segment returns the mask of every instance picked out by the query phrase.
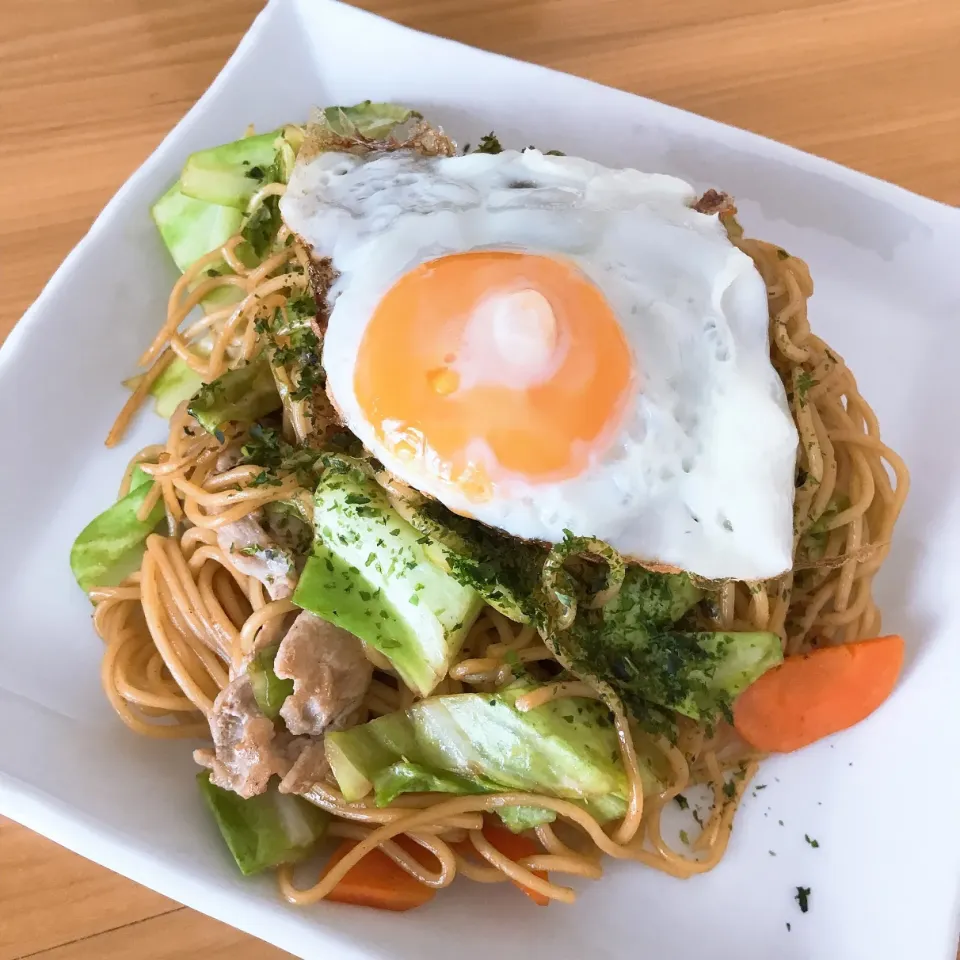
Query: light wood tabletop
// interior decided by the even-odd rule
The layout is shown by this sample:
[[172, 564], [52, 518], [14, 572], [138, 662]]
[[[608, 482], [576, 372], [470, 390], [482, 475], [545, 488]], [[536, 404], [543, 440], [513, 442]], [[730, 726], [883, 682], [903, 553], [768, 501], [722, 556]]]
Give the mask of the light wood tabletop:
[[[478, 46], [572, 72], [767, 135], [949, 203], [960, 204], [960, 3], [953, 0], [457, 0], [363, 0], [362, 5], [406, 24]], [[210, 83], [263, 3], [253, 0], [4, 0], [0, 33], [0, 338], [5, 336], [103, 205]], [[0, 960], [42, 956], [47, 960], [189, 958], [263, 960], [286, 955], [80, 858], [11, 822], [0, 820]]]

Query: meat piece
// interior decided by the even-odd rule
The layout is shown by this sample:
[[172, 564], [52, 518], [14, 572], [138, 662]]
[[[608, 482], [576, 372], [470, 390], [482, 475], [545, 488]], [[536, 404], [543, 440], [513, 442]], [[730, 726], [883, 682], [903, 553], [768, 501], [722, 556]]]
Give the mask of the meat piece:
[[323, 738], [317, 739], [306, 737], [298, 737], [291, 742], [289, 750], [290, 756], [297, 755], [290, 770], [282, 780], [279, 786], [280, 793], [303, 794], [318, 784], [327, 780], [330, 772], [330, 766], [327, 760]]
[[229, 683], [216, 698], [209, 720], [214, 749], [195, 750], [194, 758], [198, 764], [211, 770], [211, 783], [247, 798], [263, 793], [271, 776], [276, 774], [283, 776], [289, 772], [293, 761], [286, 749], [287, 744], [277, 738], [273, 722], [261, 712], [256, 702], [250, 680], [246, 675], [241, 675]]
[[736, 208], [732, 199], [726, 194], [709, 188], [694, 204], [693, 209], [701, 213], [709, 215], [718, 214], [736, 214]]
[[242, 449], [243, 444], [239, 441], [235, 441], [223, 447], [216, 460], [214, 470], [214, 475], [223, 473], [237, 466], [243, 458]]
[[291, 733], [321, 736], [328, 728], [342, 726], [361, 705], [372, 678], [372, 665], [366, 658], [361, 641], [350, 633], [308, 612], [302, 612], [296, 619], [281, 643], [274, 664], [276, 676], [294, 681], [294, 691], [285, 701], [281, 709], [281, 715]]
[[270, 503], [263, 508], [261, 522], [270, 537], [295, 558], [299, 572], [311, 551], [314, 533], [312, 523], [314, 503], [312, 494], [302, 490], [291, 496], [291, 500], [280, 503]]
[[242, 574], [252, 576], [264, 584], [268, 593], [273, 600], [289, 597], [294, 591], [298, 577], [292, 553], [280, 546], [262, 526], [258, 512], [254, 512], [234, 522], [220, 527], [217, 532], [218, 544], [234, 567]]

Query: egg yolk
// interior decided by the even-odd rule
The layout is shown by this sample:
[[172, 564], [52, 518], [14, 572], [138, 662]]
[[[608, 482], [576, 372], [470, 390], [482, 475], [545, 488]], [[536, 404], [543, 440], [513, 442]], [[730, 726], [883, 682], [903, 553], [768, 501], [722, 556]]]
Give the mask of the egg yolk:
[[384, 446], [402, 461], [418, 461], [418, 467], [459, 488], [471, 501], [489, 500], [496, 483], [511, 475], [535, 484], [576, 476], [608, 447], [625, 412], [635, 374], [631, 353], [618, 320], [601, 292], [572, 262], [539, 255], [500, 250], [449, 255], [424, 263], [402, 276], [380, 301], [367, 326], [359, 348], [353, 379], [358, 404]]

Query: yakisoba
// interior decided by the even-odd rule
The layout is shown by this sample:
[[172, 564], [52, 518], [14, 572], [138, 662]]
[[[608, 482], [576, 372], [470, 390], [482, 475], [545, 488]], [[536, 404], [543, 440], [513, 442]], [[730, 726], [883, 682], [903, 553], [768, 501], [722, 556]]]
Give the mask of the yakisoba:
[[[103, 687], [117, 714], [131, 730], [149, 737], [193, 739], [207, 737], [222, 692], [245, 671], [268, 637], [282, 637], [300, 608], [269, 579], [250, 572], [219, 535], [246, 517], [260, 523], [268, 506], [311, 501], [310, 456], [289, 460], [306, 450], [321, 459], [327, 440], [342, 427], [321, 386], [311, 396], [294, 399], [299, 381], [297, 312], [314, 292], [323, 298], [334, 273], [317, 261], [287, 226], [281, 224], [263, 256], [251, 259], [247, 237], [238, 233], [193, 262], [173, 288], [166, 320], [139, 362], [144, 369], [106, 442], [115, 445], [162, 375], [176, 361], [208, 383], [268, 352], [283, 405], [266, 428], [286, 443], [287, 461], [258, 463], [254, 455], [264, 423], [232, 421], [212, 433], [201, 429], [184, 400], [170, 419], [167, 442], [145, 448], [130, 461], [119, 496], [129, 496], [136, 471], [153, 481], [136, 514], [142, 523], [162, 504], [163, 522], [144, 538], [140, 567], [114, 585], [94, 584], [87, 592], [95, 605], [94, 624], [106, 647], [102, 668]], [[622, 707], [616, 679], [577, 670], [577, 656], [564, 654], [563, 618], [509, 618], [499, 604], [481, 609], [429, 696], [494, 695], [523, 674], [537, 683], [514, 703], [518, 715], [569, 699], [604, 702], [610, 709], [618, 764], [625, 782], [624, 814], [612, 822], [599, 820], [575, 797], [506, 787], [457, 798], [434, 792], [410, 792], [379, 806], [371, 795], [348, 802], [331, 770], [300, 791], [307, 801], [333, 816], [328, 832], [355, 845], [329, 869], [301, 886], [290, 863], [277, 866], [280, 890], [294, 904], [314, 903], [330, 894], [357, 863], [376, 848], [429, 889], [448, 886], [459, 873], [480, 884], [513, 881], [543, 897], [571, 903], [576, 893], [557, 877], [601, 878], [603, 856], [637, 861], [680, 878], [711, 870], [724, 855], [737, 806], [764, 753], [740, 737], [728, 714], [706, 720], [674, 713], [666, 727], [656, 727]], [[813, 286], [805, 263], [775, 245], [743, 237], [731, 206], [719, 210], [732, 243], [751, 258], [768, 291], [770, 360], [782, 382], [800, 441], [795, 468], [793, 570], [769, 580], [705, 583], [685, 629], [776, 633], [786, 657], [876, 637], [882, 625], [871, 585], [890, 548], [893, 527], [908, 492], [908, 473], [901, 459], [881, 441], [877, 419], [842, 358], [811, 330], [806, 308]], [[365, 644], [374, 674], [350, 721], [356, 725], [412, 708], [425, 694], [406, 685], [386, 650]], [[410, 138], [373, 142], [359, 133], [314, 132], [314, 147], [349, 149], [351, 157], [391, 149], [450, 155], [449, 141], [422, 127]], [[664, 837], [662, 810], [692, 784], [710, 784], [713, 804], [698, 836], [688, 845]], [[485, 824], [503, 808], [535, 808], [556, 815], [530, 829], [535, 845], [525, 856], [509, 857], [491, 843]], [[560, 555], [547, 586], [567, 602], [570, 623], [577, 615], [576, 592], [563, 594], [570, 570]], [[252, 192], [246, 207], [248, 218], [283, 195], [284, 185], [275, 181]], [[658, 789], [645, 791], [641, 769], [648, 762], [661, 772]], [[579, 602], [601, 608], [616, 598], [616, 585]], [[587, 549], [586, 570], [602, 560], [604, 551]], [[369, 475], [390, 487], [391, 475], [372, 467]], [[325, 333], [323, 315], [311, 327], [315, 336]]]

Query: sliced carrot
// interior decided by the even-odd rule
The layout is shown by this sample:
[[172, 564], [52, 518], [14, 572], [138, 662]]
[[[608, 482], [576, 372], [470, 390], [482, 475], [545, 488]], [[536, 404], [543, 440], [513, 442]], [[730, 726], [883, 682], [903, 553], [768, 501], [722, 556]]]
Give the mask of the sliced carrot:
[[[533, 839], [523, 834], [516, 834], [507, 829], [486, 821], [483, 828], [483, 835], [496, 850], [505, 856], [515, 861], [542, 853], [542, 851]], [[515, 881], [511, 881], [538, 905], [543, 906], [549, 905], [551, 899]], [[544, 880], [548, 880], [548, 874], [543, 871], [534, 871], [534, 874]]]
[[764, 674], [741, 694], [734, 706], [734, 724], [740, 736], [757, 749], [774, 752], [789, 752], [858, 723], [874, 711], [891, 693], [902, 667], [905, 645], [899, 635], [884, 637], [818, 649], [803, 655], [789, 657], [780, 665]]
[[[378, 848], [362, 858], [340, 881], [327, 898], [332, 901], [401, 912], [423, 905], [435, 896], [436, 890], [421, 883], [407, 873]], [[357, 845], [358, 841], [346, 838], [334, 852], [324, 869], [324, 876]], [[396, 842], [413, 856], [423, 855], [424, 850], [417, 844], [402, 835], [395, 838]]]

